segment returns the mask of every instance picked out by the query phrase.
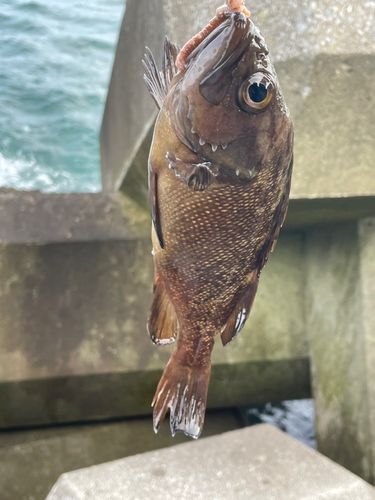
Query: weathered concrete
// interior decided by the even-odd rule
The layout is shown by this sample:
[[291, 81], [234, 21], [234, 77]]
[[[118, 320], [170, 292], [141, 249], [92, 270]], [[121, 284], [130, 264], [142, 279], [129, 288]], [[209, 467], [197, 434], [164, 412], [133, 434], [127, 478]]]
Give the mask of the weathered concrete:
[[107, 194], [99, 193], [86, 194], [82, 193], [56, 194], [43, 194], [38, 191], [31, 192], [0, 188], [0, 244], [35, 244], [64, 242], [111, 241], [115, 240], [148, 238], [150, 229], [149, 216], [139, 209], [138, 205], [127, 198], [116, 193]]
[[311, 231], [307, 237], [307, 327], [311, 345], [312, 374], [316, 413], [316, 426], [318, 449], [331, 458], [371, 482], [375, 482], [375, 315], [375, 219], [371, 218], [355, 223]]
[[[59, 427], [31, 430], [0, 432], [0, 500], [44, 500], [60, 475], [66, 472], [144, 452], [175, 445], [187, 441], [187, 437], [180, 433], [173, 439], [168, 426], [163, 426], [156, 437], [152, 427], [151, 417], [137, 420], [128, 420], [117, 422]], [[213, 435], [239, 428], [240, 422], [238, 412], [231, 410], [217, 412], [208, 412], [202, 437]]]
[[[21, 426], [147, 414], [151, 412], [150, 404], [158, 381], [168, 360], [171, 348], [158, 348], [151, 343], [145, 327], [152, 294], [153, 272], [148, 219], [134, 208], [134, 203], [121, 201], [121, 195], [86, 195], [82, 201], [75, 195], [42, 195], [11, 192], [0, 197], [0, 213], [5, 214], [0, 257], [0, 427]], [[250, 320], [236, 340], [224, 349], [219, 342], [214, 351], [212, 378], [209, 395], [209, 406], [218, 407], [308, 397], [310, 389], [307, 339], [304, 332], [303, 236], [298, 232], [284, 233], [264, 272]], [[54, 226], [51, 206], [57, 207], [56, 214], [65, 214]], [[20, 232], [20, 219], [14, 216], [22, 212], [28, 222]], [[51, 243], [46, 243], [44, 225], [51, 229]], [[108, 205], [114, 216], [114, 224], [103, 212]], [[41, 222], [34, 229], [32, 214]], [[106, 240], [103, 219], [110, 235]]]
[[60, 478], [46, 500], [80, 499], [117, 500], [129, 498], [162, 500], [176, 498], [189, 500], [193, 498], [223, 500], [232, 499], [272, 500], [276, 498], [282, 500], [308, 500], [312, 499], [337, 500], [375, 500], [375, 489], [343, 468], [278, 430], [267, 425], [260, 425], [158, 451], [152, 452], [65, 474]]
[[[105, 174], [102, 180], [104, 189], [108, 191], [116, 191], [121, 183], [121, 178], [133, 159], [156, 116], [156, 109], [154, 103], [147, 96], [142, 82], [143, 68], [141, 61], [144, 54], [146, 41], [160, 61], [164, 38], [164, 27], [163, 4], [162, 0], [131, 0], [126, 2], [126, 10], [123, 21], [118, 42], [113, 70], [107, 98], [100, 136], [100, 143], [102, 170]], [[122, 92], [117, 92], [120, 87]]]
[[[253, 20], [267, 39], [285, 97], [295, 122], [295, 169], [292, 188], [292, 197], [300, 198], [375, 195], [375, 178], [372, 165], [375, 152], [372, 130], [375, 119], [375, 89], [373, 85], [375, 74], [375, 40], [373, 24], [373, 7], [371, 3], [321, 0], [314, 2], [297, 3], [291, 0], [283, 3], [266, 0], [250, 6]], [[145, 44], [155, 51], [156, 60], [160, 60], [161, 41], [165, 34], [181, 45], [206, 24], [219, 4], [216, 0], [208, 0], [203, 6], [200, 0], [179, 1], [171, 0], [160, 0], [151, 4], [148, 0], [129, 0], [120, 36], [102, 129], [102, 176], [105, 190], [122, 189], [131, 194], [134, 184], [134, 197], [139, 199], [140, 192], [145, 190], [145, 170], [150, 141], [147, 132], [155, 115], [156, 108], [141, 81], [142, 72], [140, 62]], [[138, 20], [134, 23], [135, 7], [148, 29], [139, 31]], [[150, 20], [150, 10], [158, 21]]]
[[319, 198], [315, 197], [307, 198], [294, 198], [290, 199], [288, 213], [283, 230], [288, 229], [308, 229], [312, 227], [332, 226], [333, 223], [346, 222], [356, 220], [375, 215], [375, 196], [362, 196], [348, 197], [337, 197]]

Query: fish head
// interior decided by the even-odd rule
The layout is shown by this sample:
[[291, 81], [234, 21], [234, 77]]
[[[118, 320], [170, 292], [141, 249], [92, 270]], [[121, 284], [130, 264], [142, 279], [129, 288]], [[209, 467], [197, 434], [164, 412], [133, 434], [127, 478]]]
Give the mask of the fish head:
[[275, 155], [282, 153], [291, 156], [292, 142], [292, 126], [291, 119], [280, 89], [275, 70], [269, 58], [269, 53], [265, 40], [249, 18], [241, 13], [234, 13], [214, 30], [187, 58], [185, 69], [177, 75], [170, 90], [169, 110], [172, 127], [178, 138], [201, 158], [219, 165], [222, 170], [246, 179], [254, 177], [267, 162], [275, 160]]

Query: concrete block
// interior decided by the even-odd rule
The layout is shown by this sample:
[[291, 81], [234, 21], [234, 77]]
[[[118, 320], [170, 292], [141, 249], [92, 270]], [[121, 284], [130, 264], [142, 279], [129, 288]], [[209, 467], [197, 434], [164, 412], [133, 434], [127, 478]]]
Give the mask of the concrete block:
[[[153, 346], [146, 331], [147, 316], [151, 301], [153, 278], [149, 218], [140, 211], [135, 203], [118, 195], [49, 195], [17, 192], [0, 195], [0, 210], [4, 223], [1, 228], [0, 267], [0, 427], [25, 426], [150, 414], [151, 401], [159, 379], [173, 349]], [[224, 349], [219, 342], [214, 351], [212, 377], [209, 395], [209, 407], [220, 407], [310, 397], [308, 347], [304, 327], [303, 235], [297, 231], [283, 234], [263, 273], [259, 290], [249, 322], [236, 340]]]
[[147, 453], [62, 475], [46, 500], [85, 500], [121, 500], [125, 498], [162, 500], [176, 498], [189, 500], [193, 498], [222, 500], [233, 499], [272, 500], [276, 498], [282, 500], [324, 499], [329, 500], [375, 500], [375, 489], [345, 469], [278, 430], [267, 425], [260, 425], [158, 451]]
[[[67, 472], [136, 454], [171, 446], [190, 440], [181, 433], [173, 439], [168, 426], [164, 426], [156, 437], [152, 427], [152, 417], [141, 419], [82, 425], [74, 425], [28, 430], [0, 432], [0, 500], [44, 500], [60, 475]], [[239, 414], [232, 410], [216, 412], [208, 412], [202, 437], [214, 435], [239, 428], [240, 424]]]
[[125, 171], [134, 157], [156, 116], [156, 109], [154, 103], [149, 99], [142, 79], [144, 71], [141, 63], [146, 45], [151, 48], [160, 61], [164, 39], [164, 25], [163, 0], [132, 0], [126, 2], [126, 9], [120, 33], [115, 57], [116, 63], [113, 67], [100, 135], [100, 144], [102, 171], [107, 173], [102, 179], [104, 191], [114, 191], [118, 189]]
[[138, 205], [131, 200], [117, 193], [92, 193], [46, 194], [35, 191], [31, 192], [0, 188], [0, 245], [23, 244], [38, 244], [65, 243], [96, 241], [113, 241], [126, 239], [131, 240], [149, 238], [149, 216], [139, 209]]
[[307, 329], [311, 346], [312, 378], [316, 412], [316, 427], [318, 450], [370, 482], [375, 483], [375, 315], [375, 218], [368, 218], [355, 223], [310, 231], [307, 237], [307, 294], [306, 301]]

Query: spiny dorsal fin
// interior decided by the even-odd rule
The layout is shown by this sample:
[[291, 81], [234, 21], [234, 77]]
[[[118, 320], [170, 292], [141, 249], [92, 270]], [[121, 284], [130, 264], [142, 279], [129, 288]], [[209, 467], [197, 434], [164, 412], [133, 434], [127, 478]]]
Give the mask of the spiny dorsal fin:
[[154, 343], [160, 345], [171, 344], [175, 339], [177, 331], [177, 319], [174, 307], [169, 298], [166, 292], [163, 282], [159, 278], [159, 276], [156, 272], [155, 279], [153, 299], [148, 322], [148, 330], [151, 338]]
[[161, 108], [169, 89], [170, 84], [177, 71], [175, 64], [176, 58], [179, 52], [178, 46], [174, 44], [166, 37], [165, 39], [162, 66], [162, 71], [158, 70], [155, 60], [149, 48], [146, 47], [146, 51], [145, 58], [142, 62], [145, 70], [144, 80], [151, 95], [159, 109]]
[[235, 337], [243, 327], [250, 313], [256, 293], [258, 284], [258, 271], [257, 269], [249, 276], [249, 283], [245, 291], [235, 307], [221, 334], [222, 345], [225, 346], [235, 338]]

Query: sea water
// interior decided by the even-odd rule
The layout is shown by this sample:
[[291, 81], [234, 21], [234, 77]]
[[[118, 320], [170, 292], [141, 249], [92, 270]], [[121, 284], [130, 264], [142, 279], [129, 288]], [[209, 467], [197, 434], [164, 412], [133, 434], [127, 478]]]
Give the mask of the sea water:
[[37, 0], [33, 1], [17, 0], [2, 0], [0, 12], [0, 185], [21, 190], [31, 190], [38, 189], [44, 192], [94, 192], [101, 190], [100, 163], [98, 137], [119, 30], [125, 6], [124, 0]]

